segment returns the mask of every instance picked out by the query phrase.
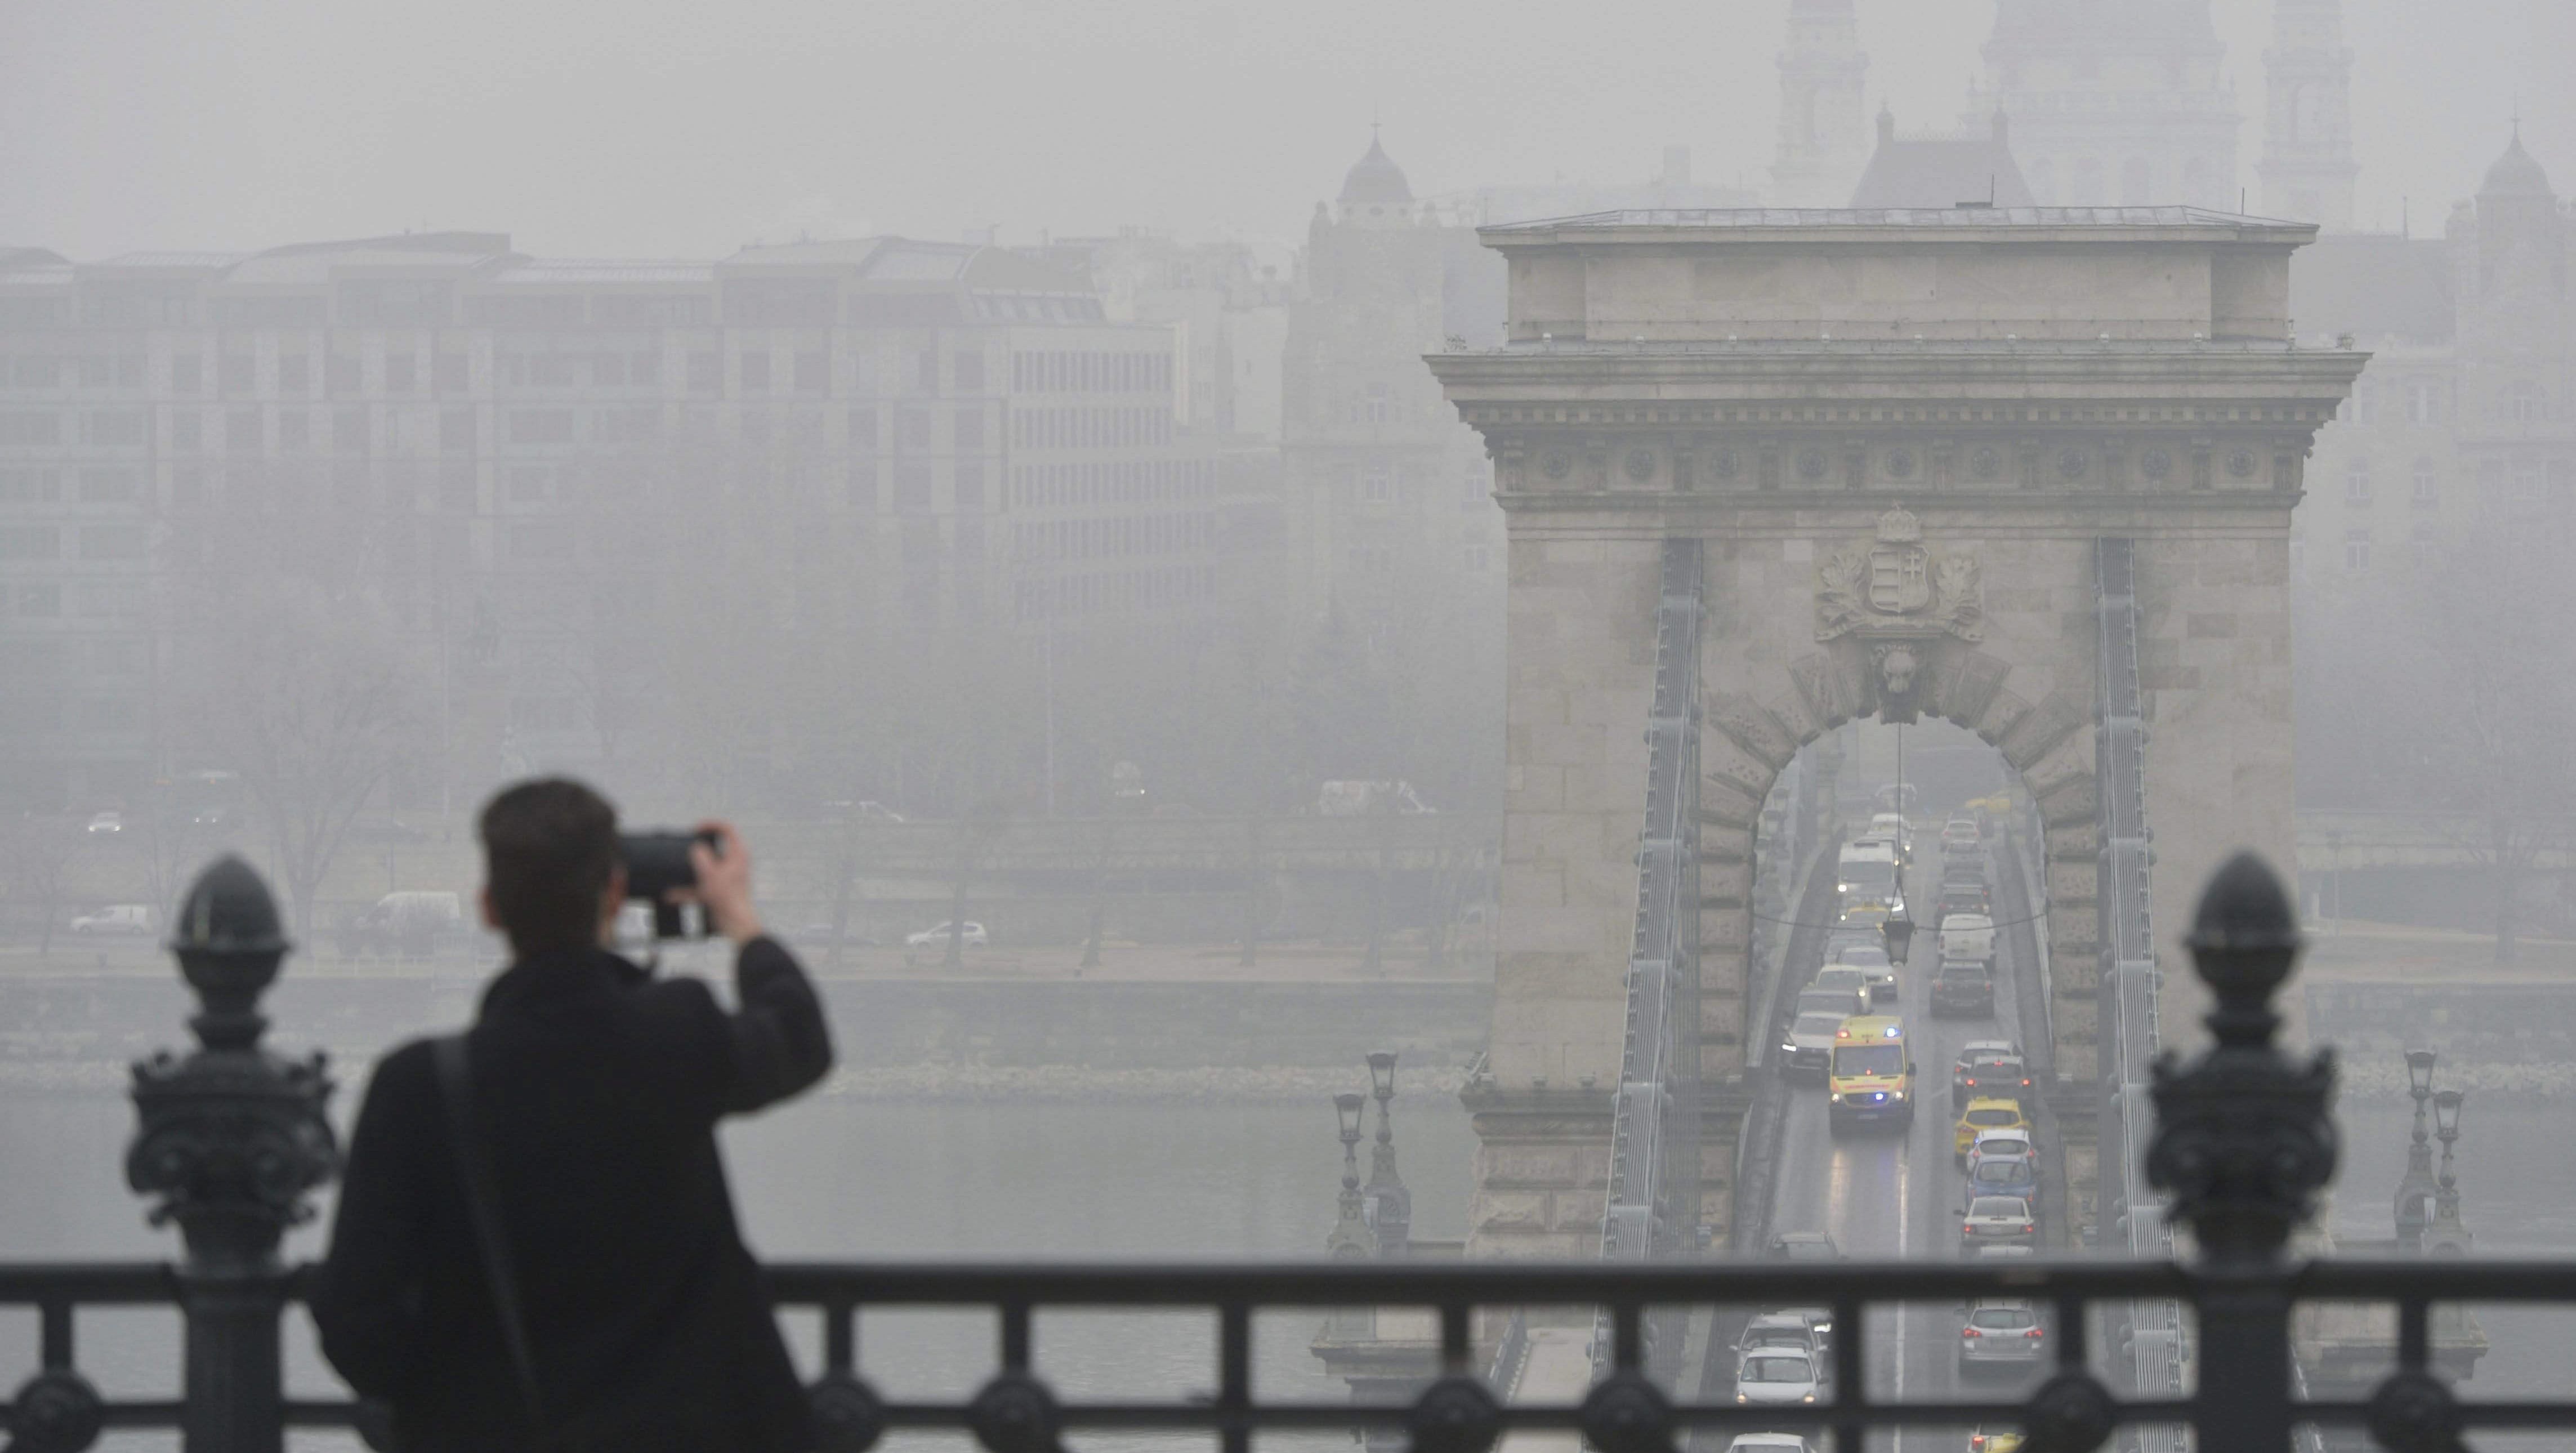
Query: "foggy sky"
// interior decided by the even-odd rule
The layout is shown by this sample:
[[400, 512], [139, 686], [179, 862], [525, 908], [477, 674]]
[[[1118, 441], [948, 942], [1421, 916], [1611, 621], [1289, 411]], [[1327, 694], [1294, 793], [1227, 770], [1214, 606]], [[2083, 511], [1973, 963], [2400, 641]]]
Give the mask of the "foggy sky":
[[[1365, 144], [1373, 115], [1421, 194], [1499, 181], [1642, 179], [1667, 143], [1691, 144], [1699, 178], [1760, 184], [1771, 155], [1785, 0], [1506, 0], [1299, 0], [1261, 5], [1207, 0], [901, 0], [897, 3], [452, 0], [433, 5], [372, 0], [0, 0], [0, 245], [42, 245], [85, 260], [139, 249], [238, 249], [423, 226], [509, 231], [521, 249], [546, 255], [715, 256], [753, 239], [891, 231], [939, 239], [995, 224], [1013, 242], [1135, 224], [1284, 251]], [[2417, 233], [2434, 231], [2502, 146], [2511, 109], [2562, 196], [2576, 187], [2576, 0], [2347, 0], [2363, 225], [2394, 226], [2408, 196]], [[1859, 0], [1874, 108], [1886, 98], [1908, 128], [1955, 125], [1994, 0]], [[2245, 123], [2239, 152], [2256, 202], [2269, 0], [2216, 0]]]

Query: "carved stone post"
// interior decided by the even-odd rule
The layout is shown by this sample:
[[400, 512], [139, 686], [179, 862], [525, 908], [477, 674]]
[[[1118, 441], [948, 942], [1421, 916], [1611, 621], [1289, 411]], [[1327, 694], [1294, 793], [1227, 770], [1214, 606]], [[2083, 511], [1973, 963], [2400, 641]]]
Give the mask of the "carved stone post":
[[2177, 1068], [2169, 1056], [2156, 1063], [2151, 1093], [2159, 1121], [2145, 1161], [2149, 1182], [2172, 1197], [2172, 1217], [2191, 1226], [2198, 1249], [2202, 1299], [2198, 1444], [2205, 1453], [2288, 1453], [2292, 1445], [2290, 1304], [2280, 1280], [2291, 1231], [2310, 1216], [2336, 1164], [2339, 1141], [2329, 1113], [2335, 1077], [2330, 1051], [2298, 1065], [2273, 1044], [2280, 1020], [2270, 1003], [2301, 946], [2289, 900], [2272, 871], [2250, 853], [2235, 856], [2216, 873], [2201, 899], [2188, 947], [2217, 1007], [2205, 1019], [2217, 1043], [2189, 1067]]
[[331, 1089], [322, 1055], [291, 1063], [258, 1047], [267, 1023], [256, 1007], [288, 949], [274, 900], [256, 872], [238, 857], [225, 856], [202, 872], [181, 904], [171, 947], [202, 1009], [189, 1023], [201, 1046], [182, 1058], [166, 1051], [134, 1066], [132, 1094], [140, 1123], [125, 1166], [131, 1188], [158, 1201], [150, 1213], [154, 1225], [177, 1221], [187, 1250], [180, 1275], [185, 1331], [185, 1453], [278, 1453], [283, 1443], [279, 1322], [287, 1284], [276, 1253], [285, 1230], [313, 1214], [306, 1193], [335, 1174], [339, 1156], [324, 1112]]

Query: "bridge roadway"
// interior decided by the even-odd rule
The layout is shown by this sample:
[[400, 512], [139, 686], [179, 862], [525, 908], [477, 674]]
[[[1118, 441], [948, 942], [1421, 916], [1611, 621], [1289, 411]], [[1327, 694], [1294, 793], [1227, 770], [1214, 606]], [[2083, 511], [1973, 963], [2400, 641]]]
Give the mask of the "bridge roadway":
[[[1825, 1231], [1845, 1254], [1858, 1259], [1956, 1257], [1964, 1181], [1950, 1157], [1956, 1111], [1949, 1092], [1949, 1069], [1967, 1041], [2004, 1038], [2026, 1045], [2018, 981], [2035, 973], [2036, 938], [2027, 924], [1998, 932], [1995, 1015], [1933, 1019], [1928, 986], [1938, 960], [1937, 934], [1926, 921], [1900, 974], [1900, 1003], [1915, 1061], [1920, 1109], [1904, 1134], [1863, 1129], [1838, 1138], [1829, 1133], [1824, 1089], [1816, 1084], [1797, 1084], [1783, 1131], [1772, 1232]], [[1873, 1397], [2014, 1396], [2036, 1384], [2037, 1376], [1978, 1373], [1973, 1388], [1962, 1391], [1955, 1362], [1960, 1320], [1954, 1304], [1874, 1308], [1869, 1325], [1868, 1390]], [[1891, 1453], [1948, 1453], [1966, 1447], [1967, 1426], [1954, 1430], [1918, 1428], [1875, 1434], [1871, 1447]], [[1937, 902], [1940, 865], [1927, 833], [1905, 879], [1908, 904]], [[2044, 1183], [2039, 1211], [2043, 1243], [2064, 1244], [2063, 1173]], [[1997, 837], [1987, 847], [1992, 874], [2018, 873], [2018, 861]], [[1996, 918], [2003, 921], [2024, 896], [1995, 881]], [[2043, 1119], [2038, 1135], [2046, 1148], [2050, 1128]]]

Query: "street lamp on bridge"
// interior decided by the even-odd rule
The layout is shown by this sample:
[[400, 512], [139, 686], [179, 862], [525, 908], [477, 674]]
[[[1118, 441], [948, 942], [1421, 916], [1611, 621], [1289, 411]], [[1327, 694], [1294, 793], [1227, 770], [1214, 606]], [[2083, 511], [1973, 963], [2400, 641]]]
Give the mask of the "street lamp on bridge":
[[1391, 1130], [1391, 1103], [1395, 1090], [1396, 1053], [1380, 1051], [1367, 1055], [1373, 1095], [1377, 1105], [1377, 1128], [1371, 1172], [1365, 1189], [1368, 1217], [1375, 1230], [1378, 1250], [1383, 1255], [1403, 1254], [1409, 1243], [1410, 1193], [1398, 1174]]
[[2427, 1202], [2435, 1190], [2426, 1122], [2427, 1103], [2433, 1098], [2432, 1083], [2437, 1056], [2432, 1049], [2413, 1049], [2404, 1053], [2409, 1077], [2409, 1091], [2414, 1103], [2414, 1119], [2406, 1169], [2396, 1192], [2394, 1210], [2396, 1237], [2402, 1250], [2420, 1251], [2428, 1219]]
[[2432, 1216], [2424, 1234], [2425, 1249], [2432, 1254], [2464, 1255], [2474, 1243], [2459, 1215], [2459, 1198], [2453, 1166], [2453, 1154], [2466, 1092], [2447, 1088], [2432, 1096], [2436, 1135], [2441, 1144], [2441, 1163]]

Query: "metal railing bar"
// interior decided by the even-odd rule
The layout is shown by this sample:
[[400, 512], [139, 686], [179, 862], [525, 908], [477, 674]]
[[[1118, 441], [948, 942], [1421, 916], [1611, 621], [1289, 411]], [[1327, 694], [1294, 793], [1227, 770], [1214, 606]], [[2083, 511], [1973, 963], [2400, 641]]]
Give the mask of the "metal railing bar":
[[2576, 1301], [2576, 1262], [2457, 1258], [2438, 1261], [2371, 1258], [2307, 1262], [2286, 1272], [2286, 1290], [2297, 1300], [2363, 1300], [2396, 1301], [2412, 1296], [2432, 1297], [2444, 1302], [2533, 1302]]
[[354, 1401], [290, 1400], [283, 1405], [283, 1416], [287, 1427], [332, 1428], [353, 1427], [357, 1425], [358, 1406]]
[[[176, 1269], [166, 1262], [78, 1262], [0, 1263], [0, 1306], [37, 1304], [58, 1299], [98, 1305], [170, 1303], [175, 1300], [179, 1283]], [[282, 1280], [297, 1274], [279, 1273]]]
[[180, 1427], [187, 1405], [181, 1400], [152, 1399], [107, 1401], [102, 1406], [104, 1426], [115, 1428], [153, 1429]]
[[40, 1362], [47, 1370], [67, 1370], [75, 1365], [74, 1315], [76, 1303], [68, 1298], [45, 1300], [40, 1306]]
[[856, 1365], [857, 1347], [857, 1306], [848, 1297], [826, 1301], [821, 1308], [825, 1346], [825, 1366], [831, 1372], [851, 1372]]
[[1468, 1301], [1446, 1300], [1439, 1307], [1442, 1364], [1444, 1372], [1454, 1376], [1469, 1372], [1472, 1345], [1471, 1330], [1471, 1316], [1476, 1304]]
[[[812, 1307], [842, 1296], [864, 1306], [1132, 1306], [1209, 1307], [1236, 1300], [1263, 1307], [1435, 1306], [1462, 1316], [1472, 1307], [1590, 1306], [1627, 1301], [1659, 1305], [1747, 1304], [1770, 1301], [1889, 1303], [1979, 1294], [2043, 1298], [2071, 1294], [2089, 1300], [2193, 1296], [2199, 1277], [2172, 1263], [2033, 1259], [2006, 1271], [1976, 1264], [1850, 1261], [1785, 1268], [1776, 1264], [1692, 1262], [1437, 1263], [1340, 1265], [1331, 1263], [1176, 1264], [788, 1263], [768, 1267], [768, 1286], [775, 1302]], [[2456, 1288], [2462, 1262], [2422, 1268], [2416, 1282], [2375, 1282], [2384, 1301], [2407, 1289], [2439, 1288], [2445, 1301], [2470, 1299]], [[2523, 1286], [2515, 1300], [2576, 1300], [2576, 1267], [2560, 1266], [2555, 1293]], [[2294, 1277], [2289, 1292], [2298, 1299], [2367, 1299], [2372, 1293], [2325, 1290]]]
[[2056, 1361], [2061, 1371], [2081, 1371], [2087, 1359], [2087, 1312], [2089, 1304], [2079, 1297], [2061, 1295], [2053, 1299], [2057, 1331]]
[[1635, 1371], [1641, 1366], [1644, 1339], [1642, 1333], [1643, 1308], [1636, 1302], [1619, 1302], [1611, 1310], [1613, 1337], [1613, 1365], [1621, 1371]]
[[[2461, 1399], [2453, 1403], [2460, 1424], [2470, 1427], [2525, 1428], [2576, 1428], [2576, 1401], [2499, 1400], [2487, 1401]], [[2292, 1404], [2294, 1416], [2321, 1424], [2352, 1425], [2367, 1423], [2374, 1405], [2365, 1400], [2340, 1400], [2336, 1401]]]
[[[1209, 1430], [1238, 1423], [1247, 1430], [1366, 1426], [1401, 1427], [1412, 1413], [1408, 1404], [1313, 1403], [1253, 1404], [1231, 1411], [1206, 1403], [1061, 1403], [1055, 1413], [1066, 1427]], [[1681, 1404], [1670, 1409], [1674, 1426], [1711, 1428], [1784, 1426], [1823, 1429], [1850, 1426], [1857, 1436], [1874, 1429], [2021, 1420], [2031, 1411], [2025, 1401], [1988, 1399], [1972, 1401], [1872, 1405], [1863, 1410], [1823, 1404], [1799, 1408], [1726, 1404]], [[963, 1403], [888, 1403], [882, 1408], [888, 1427], [951, 1428], [968, 1426], [973, 1412]], [[1497, 1421], [1506, 1428], [1564, 1428], [1581, 1426], [1585, 1413], [1579, 1405], [1512, 1405], [1498, 1408]], [[2115, 1403], [2116, 1419], [2122, 1424], [2191, 1422], [2202, 1410], [2189, 1399]], [[2326, 1405], [2325, 1417], [2340, 1421], [2361, 1418], [2364, 1405]], [[2521, 1412], [2520, 1404], [2471, 1404], [2475, 1407]], [[2576, 1407], [2542, 1404], [2541, 1409], [2556, 1406], [2562, 1419], [2576, 1418]], [[2299, 1416], [2316, 1416], [2318, 1409], [2301, 1404]]]
[[2398, 1358], [2401, 1369], [2421, 1372], [2429, 1363], [2430, 1345], [2429, 1321], [2430, 1301], [2422, 1296], [2403, 1298], [2398, 1305]]
[[1002, 1369], [1011, 1372], [1025, 1372], [1030, 1369], [1032, 1360], [1031, 1316], [1035, 1299], [1015, 1297], [1001, 1301], [1000, 1308], [1000, 1355]]
[[1246, 1416], [1254, 1404], [1251, 1395], [1251, 1308], [1243, 1302], [1230, 1302], [1220, 1309], [1219, 1394], [1216, 1405], [1224, 1420], [1220, 1423], [1224, 1453], [1249, 1453], [1252, 1427]]

